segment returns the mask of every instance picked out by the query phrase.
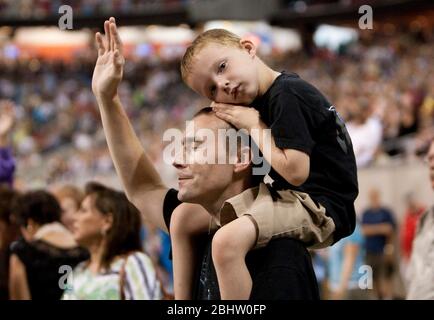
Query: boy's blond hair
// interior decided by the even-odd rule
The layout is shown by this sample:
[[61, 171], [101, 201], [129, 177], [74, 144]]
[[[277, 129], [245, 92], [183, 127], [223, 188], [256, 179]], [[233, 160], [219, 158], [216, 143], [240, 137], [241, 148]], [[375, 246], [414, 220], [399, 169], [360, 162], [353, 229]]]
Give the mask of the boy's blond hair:
[[230, 46], [240, 48], [242, 48], [240, 43], [241, 39], [239, 36], [227, 30], [223, 29], [211, 29], [199, 35], [192, 43], [187, 49], [181, 61], [181, 75], [183, 80], [186, 81], [189, 74], [190, 74], [193, 61], [196, 54], [207, 45], [211, 43], [219, 44], [225, 46]]

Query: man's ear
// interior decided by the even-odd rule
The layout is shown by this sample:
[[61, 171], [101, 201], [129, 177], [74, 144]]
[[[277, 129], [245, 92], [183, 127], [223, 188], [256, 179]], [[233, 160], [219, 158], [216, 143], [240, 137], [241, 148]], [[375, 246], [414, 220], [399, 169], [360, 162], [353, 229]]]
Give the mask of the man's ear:
[[237, 161], [234, 165], [234, 171], [237, 172], [241, 172], [249, 168], [251, 164], [251, 149], [247, 146], [243, 146], [239, 151], [238, 155], [237, 156]]
[[247, 50], [247, 51], [251, 57], [257, 56], [256, 55], [256, 45], [250, 40], [246, 38], [242, 38], [240, 41], [240, 45], [241, 45], [243, 49]]

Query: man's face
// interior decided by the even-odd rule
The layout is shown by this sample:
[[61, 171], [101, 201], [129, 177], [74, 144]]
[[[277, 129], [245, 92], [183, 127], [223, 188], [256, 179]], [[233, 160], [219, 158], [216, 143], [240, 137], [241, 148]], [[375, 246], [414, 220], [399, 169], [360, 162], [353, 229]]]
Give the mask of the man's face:
[[430, 146], [427, 157], [429, 168], [431, 184], [432, 189], [434, 190], [434, 141], [432, 141]]
[[[195, 128], [194, 132], [187, 132], [185, 138], [183, 149], [184, 154], [178, 154], [173, 164], [177, 170], [179, 186], [178, 199], [184, 202], [196, 203], [200, 204], [209, 203], [219, 197], [231, 183], [234, 172], [234, 165], [227, 162], [224, 164], [218, 164], [218, 155], [225, 154], [226, 147], [217, 141], [210, 141], [200, 134], [200, 129], [209, 129], [213, 132], [215, 137], [217, 137], [217, 130], [223, 128], [228, 128], [228, 126], [224, 121], [219, 119], [214, 115], [199, 115], [193, 119]], [[205, 153], [205, 150], [211, 154]]]
[[193, 59], [191, 71], [187, 79], [187, 85], [199, 94], [215, 102], [242, 105], [249, 105], [257, 96], [259, 92], [259, 82], [257, 68], [255, 61], [255, 51], [244, 48], [243, 49], [230, 46], [224, 46], [219, 44], [211, 43], [200, 50]]

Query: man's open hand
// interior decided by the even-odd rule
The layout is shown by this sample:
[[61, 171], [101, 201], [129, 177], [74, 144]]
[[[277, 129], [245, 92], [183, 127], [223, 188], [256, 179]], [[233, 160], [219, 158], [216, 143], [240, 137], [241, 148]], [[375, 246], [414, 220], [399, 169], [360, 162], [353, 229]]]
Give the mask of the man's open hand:
[[98, 32], [96, 33], [95, 38], [98, 49], [98, 57], [93, 75], [92, 84], [92, 89], [97, 99], [112, 99], [116, 96], [118, 87], [123, 75], [123, 68], [125, 61], [123, 56], [122, 45], [116, 26], [115, 18], [111, 17], [110, 20], [104, 22], [105, 37]]

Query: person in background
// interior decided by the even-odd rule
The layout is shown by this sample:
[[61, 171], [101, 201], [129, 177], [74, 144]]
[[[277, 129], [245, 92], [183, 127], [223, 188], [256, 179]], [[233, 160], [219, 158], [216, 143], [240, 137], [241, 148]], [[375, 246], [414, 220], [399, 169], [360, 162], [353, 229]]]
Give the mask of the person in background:
[[74, 237], [77, 242], [89, 251], [91, 258], [79, 264], [74, 271], [62, 298], [63, 300], [157, 300], [162, 298], [161, 286], [154, 266], [150, 258], [143, 251], [140, 237], [141, 219], [139, 211], [129, 202], [124, 193], [113, 190], [98, 183], [93, 182], [86, 185], [85, 196], [80, 208], [75, 217], [73, 225]]
[[9, 249], [10, 244], [18, 238], [19, 231], [12, 218], [11, 217], [11, 206], [15, 197], [19, 195], [16, 191], [5, 186], [0, 186], [0, 300], [8, 300], [9, 296], [8, 288], [9, 268], [9, 258], [10, 254]]
[[356, 103], [352, 116], [352, 120], [348, 122], [347, 127], [348, 132], [352, 139], [354, 151], [358, 168], [366, 167], [374, 161], [377, 152], [381, 144], [383, 127], [380, 112], [374, 111], [366, 98], [361, 98], [354, 102]]
[[360, 224], [357, 223], [354, 233], [350, 236], [339, 241], [329, 249], [329, 259], [328, 263], [329, 275], [329, 281], [330, 299], [337, 300], [364, 300], [369, 298], [368, 290], [360, 287], [359, 281], [363, 273], [360, 272], [361, 268], [364, 264], [364, 238], [362, 234]]
[[170, 258], [170, 249], [171, 251], [170, 237], [160, 229], [151, 224], [144, 221], [144, 225], [142, 229], [141, 235], [145, 252], [149, 255], [157, 269], [160, 281], [165, 290], [168, 294], [173, 296], [173, 269], [172, 262]]
[[59, 300], [63, 291], [60, 285], [62, 275], [61, 270], [66, 267], [73, 268], [80, 262], [87, 258], [87, 253], [78, 247], [71, 234], [60, 222], [61, 208], [55, 197], [49, 192], [42, 190], [28, 192], [17, 197], [12, 206], [12, 212], [15, 220], [20, 229], [22, 238], [11, 244], [11, 255], [9, 261], [9, 287], [10, 299], [17, 300]]
[[[434, 206], [433, 206], [423, 214], [420, 219], [417, 226], [412, 248], [412, 252], [408, 269], [408, 276], [409, 282], [407, 294], [407, 299], [430, 300], [434, 300], [434, 214]], [[430, 146], [427, 157], [431, 187], [434, 191], [434, 140], [432, 140]]]
[[0, 100], [0, 184], [6, 184], [11, 187], [13, 184], [13, 179], [16, 165], [15, 160], [12, 154], [12, 150], [10, 146], [10, 133], [13, 127], [15, 120], [14, 106], [12, 102], [5, 100]]
[[379, 299], [392, 299], [393, 293], [392, 279], [394, 272], [394, 238], [396, 225], [393, 213], [388, 209], [381, 205], [380, 192], [376, 189], [372, 189], [369, 193], [370, 207], [362, 214], [362, 232], [366, 239], [365, 243], [366, 255], [366, 263], [372, 267], [373, 273], [373, 278], [374, 292]]
[[407, 283], [406, 275], [406, 271], [411, 254], [412, 246], [416, 230], [417, 223], [424, 212], [425, 212], [426, 208], [417, 201], [414, 194], [409, 193], [406, 198], [406, 210], [401, 227], [400, 237], [401, 251], [401, 267], [402, 275]]
[[58, 200], [61, 206], [62, 211], [61, 216], [61, 221], [63, 225], [71, 231], [75, 213], [79, 210], [82, 201], [84, 196], [82, 191], [74, 185], [63, 185], [54, 191], [54, 194]]

